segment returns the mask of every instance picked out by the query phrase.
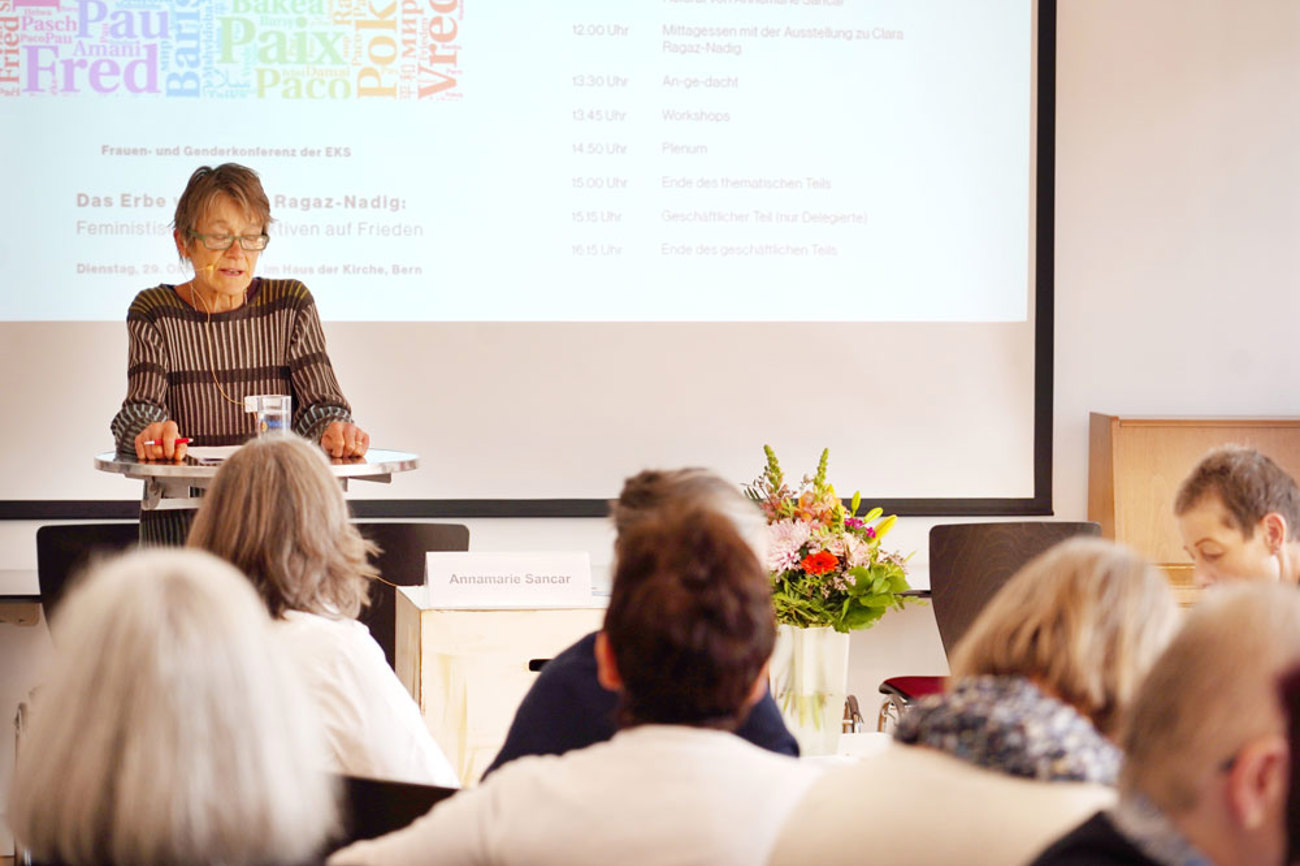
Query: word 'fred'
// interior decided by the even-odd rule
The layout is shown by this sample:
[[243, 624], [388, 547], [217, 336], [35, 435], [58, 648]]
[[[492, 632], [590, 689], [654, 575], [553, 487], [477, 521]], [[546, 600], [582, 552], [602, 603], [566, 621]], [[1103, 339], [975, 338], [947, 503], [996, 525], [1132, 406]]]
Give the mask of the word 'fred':
[[[26, 75], [23, 88], [25, 92], [45, 91], [110, 93], [123, 88], [134, 93], [159, 92], [158, 42], [139, 42], [143, 40], [167, 39], [171, 34], [169, 12], [157, 10], [111, 9], [104, 0], [77, 0], [75, 20], [78, 40], [71, 56], [63, 56], [59, 45], [24, 45]], [[97, 36], [114, 42], [92, 42]]]
[[37, 92], [50, 89], [68, 93], [80, 92], [84, 89], [97, 93], [110, 93], [122, 88], [133, 93], [158, 93], [158, 48], [156, 42], [144, 45], [139, 57], [122, 64], [117, 58], [88, 56], [61, 57], [57, 45], [25, 45], [26, 73], [24, 92]]

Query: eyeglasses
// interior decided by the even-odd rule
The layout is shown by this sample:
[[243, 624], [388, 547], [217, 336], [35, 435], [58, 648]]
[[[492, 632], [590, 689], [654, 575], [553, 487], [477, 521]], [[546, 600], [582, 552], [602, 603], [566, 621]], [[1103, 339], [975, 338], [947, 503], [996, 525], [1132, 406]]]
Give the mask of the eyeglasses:
[[189, 230], [189, 235], [200, 240], [205, 248], [215, 251], [224, 251], [229, 249], [237, 240], [244, 251], [260, 251], [267, 248], [270, 238], [267, 234], [249, 235], [236, 235], [224, 233], [203, 234]]

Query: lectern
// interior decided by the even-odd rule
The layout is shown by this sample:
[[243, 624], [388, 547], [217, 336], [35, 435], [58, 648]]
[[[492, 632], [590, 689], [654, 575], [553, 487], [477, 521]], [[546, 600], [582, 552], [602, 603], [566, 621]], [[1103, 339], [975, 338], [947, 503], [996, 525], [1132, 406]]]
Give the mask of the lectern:
[[[196, 509], [201, 499], [192, 495], [193, 490], [209, 487], [220, 466], [218, 461], [206, 461], [188, 456], [180, 463], [161, 461], [143, 461], [119, 456], [115, 451], [95, 455], [94, 464], [98, 470], [144, 481], [145, 491], [141, 506], [142, 510]], [[372, 449], [362, 458], [330, 459], [330, 471], [346, 486], [349, 478], [388, 483], [394, 473], [413, 470], [418, 467], [418, 455], [399, 451]]]

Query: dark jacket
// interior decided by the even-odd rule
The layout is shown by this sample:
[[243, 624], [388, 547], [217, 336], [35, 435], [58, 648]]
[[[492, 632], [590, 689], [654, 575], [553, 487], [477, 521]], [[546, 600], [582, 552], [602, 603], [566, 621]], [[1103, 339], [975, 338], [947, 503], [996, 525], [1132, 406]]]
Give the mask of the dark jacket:
[[[591, 633], [563, 651], [546, 664], [517, 710], [504, 745], [484, 775], [517, 758], [529, 755], [557, 755], [611, 739], [617, 730], [616, 714], [618, 701], [617, 694], [603, 688], [598, 682], [594, 649], [596, 634]], [[765, 693], [735, 733], [754, 744], [774, 752], [798, 756], [798, 745], [786, 726], [770, 693]]]
[[1099, 812], [1087, 821], [1057, 841], [1035, 859], [1030, 866], [1161, 866], [1155, 861], [1150, 859], [1117, 830], [1106, 814]]

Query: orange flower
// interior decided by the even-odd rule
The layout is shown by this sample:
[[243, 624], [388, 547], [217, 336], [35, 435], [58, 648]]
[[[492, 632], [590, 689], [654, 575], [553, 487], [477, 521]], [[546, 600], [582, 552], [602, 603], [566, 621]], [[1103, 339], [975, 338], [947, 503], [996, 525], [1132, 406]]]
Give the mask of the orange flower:
[[823, 574], [833, 570], [838, 566], [839, 562], [836, 556], [828, 551], [824, 550], [807, 556], [800, 562], [801, 567], [809, 574], [815, 576]]

